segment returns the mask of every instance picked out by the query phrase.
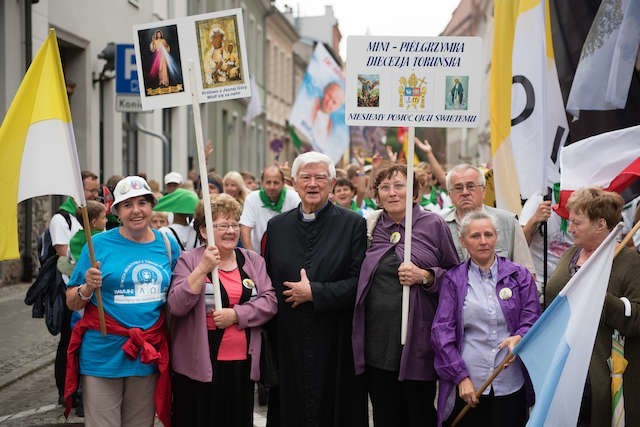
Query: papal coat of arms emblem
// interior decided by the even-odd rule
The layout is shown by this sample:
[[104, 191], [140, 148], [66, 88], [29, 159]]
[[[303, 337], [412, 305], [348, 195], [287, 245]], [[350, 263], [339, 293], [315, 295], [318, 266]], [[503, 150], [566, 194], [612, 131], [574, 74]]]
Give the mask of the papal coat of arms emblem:
[[401, 85], [398, 87], [399, 99], [399, 107], [403, 108], [406, 106], [407, 109], [413, 108], [417, 109], [419, 103], [420, 108], [424, 108], [427, 89], [426, 78], [418, 78], [413, 72], [408, 79], [405, 77], [401, 77], [399, 81]]

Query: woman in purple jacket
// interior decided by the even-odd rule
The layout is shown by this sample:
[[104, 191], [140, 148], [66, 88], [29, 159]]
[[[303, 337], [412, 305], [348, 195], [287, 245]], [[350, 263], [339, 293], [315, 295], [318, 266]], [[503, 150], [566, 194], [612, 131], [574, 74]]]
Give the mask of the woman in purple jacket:
[[[275, 315], [277, 308], [276, 297], [262, 257], [254, 252], [237, 248], [239, 233], [240, 204], [231, 196], [222, 193], [211, 201], [215, 246], [206, 244], [206, 232], [203, 202], [198, 203], [194, 218], [194, 227], [205, 245], [182, 254], [177, 262], [168, 296], [168, 305], [172, 318], [171, 358], [173, 373], [173, 426], [208, 426], [215, 425], [253, 427], [253, 382], [260, 378], [259, 364], [261, 347], [260, 327]], [[213, 292], [211, 271], [218, 266], [223, 309], [217, 311], [213, 309]]]
[[[430, 337], [431, 326], [437, 303], [441, 278], [447, 270], [459, 262], [449, 228], [439, 215], [423, 211], [416, 202], [420, 197], [413, 197], [411, 264], [403, 265], [405, 232], [404, 224], [406, 194], [407, 172], [405, 166], [395, 165], [379, 172], [375, 179], [374, 188], [375, 195], [383, 210], [372, 212], [366, 220], [370, 244], [361, 267], [357, 290], [353, 321], [352, 340], [356, 374], [364, 374], [373, 409], [373, 418], [375, 427], [396, 426], [433, 426], [436, 421], [434, 402], [436, 386]], [[402, 346], [400, 342], [402, 295], [403, 286], [410, 287], [408, 328], [406, 344]], [[414, 189], [418, 187], [414, 177]]]
[[440, 287], [439, 303], [433, 324], [431, 336], [435, 354], [435, 368], [440, 380], [438, 403], [438, 426], [451, 422], [467, 403], [474, 407], [462, 420], [460, 426], [524, 426], [527, 418], [526, 370], [519, 360], [502, 372], [478, 400], [475, 393], [540, 316], [540, 310], [534, 278], [525, 268], [495, 254], [497, 235], [495, 221], [490, 215], [482, 212], [472, 212], [462, 220], [460, 242], [470, 255], [470, 259], [447, 272]]

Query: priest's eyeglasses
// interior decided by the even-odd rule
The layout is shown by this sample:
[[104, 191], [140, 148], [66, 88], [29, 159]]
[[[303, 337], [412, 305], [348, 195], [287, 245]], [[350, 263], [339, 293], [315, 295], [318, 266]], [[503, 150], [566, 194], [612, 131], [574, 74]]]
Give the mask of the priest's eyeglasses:
[[307, 183], [312, 181], [312, 179], [319, 183], [324, 183], [330, 178], [326, 175], [322, 175], [320, 174], [316, 175], [304, 174], [299, 174], [298, 179], [302, 182], [303, 182]]
[[227, 232], [229, 230], [235, 231], [239, 230], [240, 226], [240, 224], [234, 223], [236, 224], [222, 223], [220, 224], [213, 224], [213, 227], [223, 232]]

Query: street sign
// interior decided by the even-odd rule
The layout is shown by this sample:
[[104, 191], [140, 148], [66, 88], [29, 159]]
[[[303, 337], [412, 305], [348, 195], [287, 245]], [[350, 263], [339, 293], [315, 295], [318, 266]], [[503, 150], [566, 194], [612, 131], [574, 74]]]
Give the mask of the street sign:
[[139, 85], [136, 64], [135, 50], [133, 44], [116, 44], [116, 59], [115, 63], [116, 75], [116, 83], [115, 87], [116, 93], [116, 111], [121, 112], [142, 112], [142, 105], [139, 92]]
[[136, 64], [135, 50], [133, 44], [116, 44], [116, 59], [115, 63], [116, 73], [116, 95], [139, 95], [139, 89], [138, 76]]
[[116, 111], [121, 112], [142, 112], [142, 105], [141, 101], [140, 96], [124, 95], [116, 95]]

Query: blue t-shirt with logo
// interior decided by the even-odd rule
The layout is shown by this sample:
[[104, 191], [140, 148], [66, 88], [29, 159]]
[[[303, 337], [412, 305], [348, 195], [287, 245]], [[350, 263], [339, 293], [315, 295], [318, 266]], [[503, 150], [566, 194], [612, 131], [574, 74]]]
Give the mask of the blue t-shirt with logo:
[[[165, 304], [173, 267], [180, 254], [180, 249], [173, 236], [167, 236], [171, 247], [171, 260], [165, 242], [159, 231], [153, 230], [156, 239], [147, 243], [138, 243], [124, 238], [117, 228], [93, 236], [95, 259], [100, 262], [100, 269], [102, 273], [102, 299], [105, 312], [114, 318], [125, 327], [147, 329], [157, 321]], [[79, 354], [80, 366], [80, 374], [110, 378], [151, 375], [157, 371], [155, 364], [145, 364], [138, 360], [130, 360], [120, 348], [129, 338], [121, 336], [108, 334], [103, 337], [99, 331], [89, 329], [84, 335]], [[67, 286], [79, 286], [85, 282], [85, 272], [91, 265], [86, 244]], [[90, 301], [97, 306], [95, 294]]]

